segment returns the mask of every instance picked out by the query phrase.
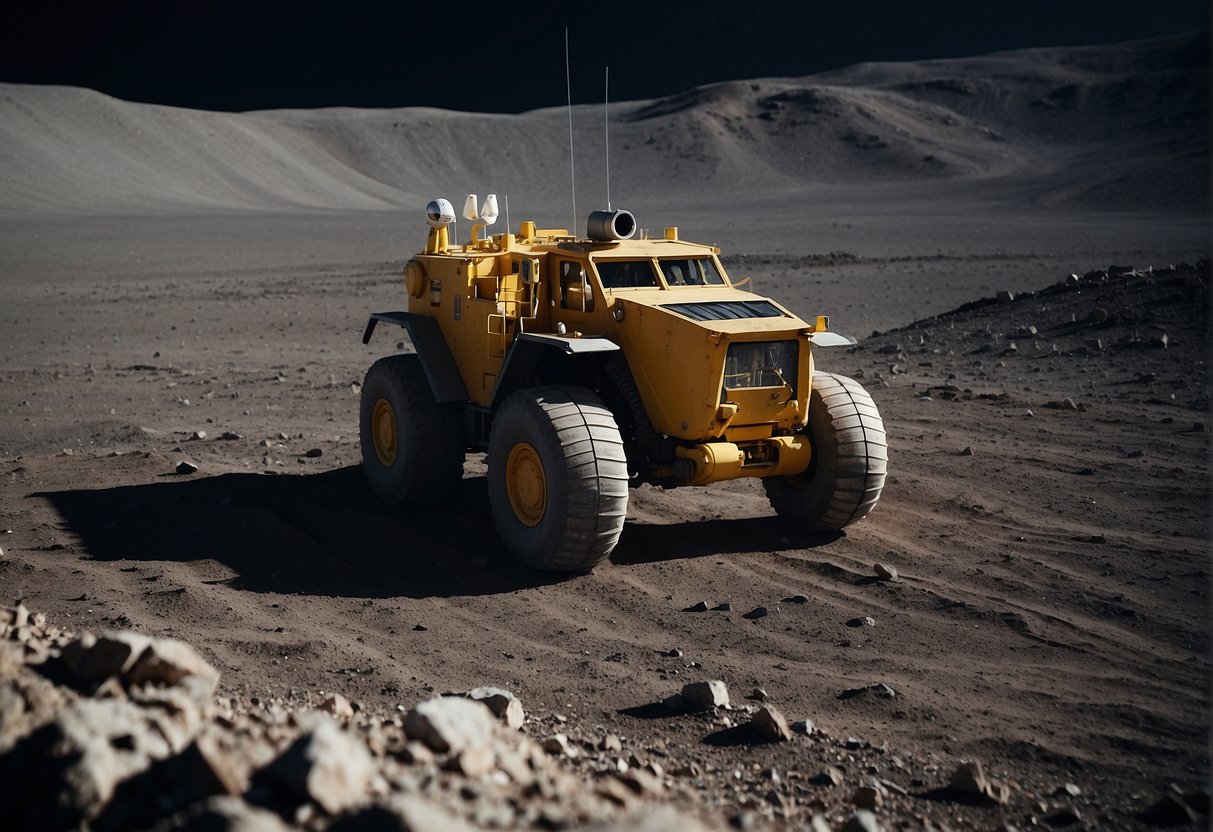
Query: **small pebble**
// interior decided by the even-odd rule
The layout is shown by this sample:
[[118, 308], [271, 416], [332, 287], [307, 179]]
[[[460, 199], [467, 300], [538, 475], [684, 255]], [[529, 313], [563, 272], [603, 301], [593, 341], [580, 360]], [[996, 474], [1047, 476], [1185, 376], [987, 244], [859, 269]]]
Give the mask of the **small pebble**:
[[746, 613], [741, 617], [751, 620], [759, 619], [769, 615], [769, 610], [764, 606], [758, 606]]
[[847, 622], [847, 627], [857, 628], [867, 626], [875, 626], [876, 622], [873, 618], [869, 616], [857, 617], [852, 619]]
[[699, 601], [683, 609], [686, 612], [703, 612], [708, 610], [710, 605], [705, 601]]
[[305, 452], [305, 457], [310, 458], [318, 458], [322, 456], [323, 452], [320, 448], [312, 448]]
[[179, 462], [175, 469], [177, 474], [182, 475], [186, 475], [194, 473], [199, 470], [197, 465], [191, 462], [185, 461]]

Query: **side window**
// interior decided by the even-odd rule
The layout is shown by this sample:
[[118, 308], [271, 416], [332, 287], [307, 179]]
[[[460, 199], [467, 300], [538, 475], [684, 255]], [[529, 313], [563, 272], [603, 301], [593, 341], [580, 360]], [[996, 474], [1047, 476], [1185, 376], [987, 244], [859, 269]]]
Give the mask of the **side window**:
[[595, 306], [593, 293], [583, 264], [577, 261], [567, 261], [560, 261], [560, 273], [559, 280], [561, 297], [560, 302], [561, 308], [587, 312], [593, 312]]

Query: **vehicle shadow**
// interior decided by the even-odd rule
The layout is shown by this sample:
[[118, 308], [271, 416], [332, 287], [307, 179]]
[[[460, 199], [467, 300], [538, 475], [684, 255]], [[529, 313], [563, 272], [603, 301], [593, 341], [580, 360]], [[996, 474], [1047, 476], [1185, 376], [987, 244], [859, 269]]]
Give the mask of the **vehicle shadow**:
[[[80, 489], [30, 494], [49, 501], [63, 520], [61, 528], [80, 537], [86, 558], [105, 561], [216, 561], [235, 573], [222, 583], [248, 591], [350, 597], [443, 597], [502, 593], [575, 579], [575, 575], [540, 572], [517, 563], [504, 548], [491, 519], [485, 477], [465, 478], [454, 496], [438, 507], [387, 508], [372, 495], [359, 467], [351, 466], [315, 474], [299, 475], [235, 473], [203, 478], [168, 477], [155, 483], [92, 490]], [[666, 525], [628, 524], [611, 560], [622, 566], [743, 551], [769, 551], [810, 544], [789, 541], [781, 524], [769, 518], [703, 521]]]

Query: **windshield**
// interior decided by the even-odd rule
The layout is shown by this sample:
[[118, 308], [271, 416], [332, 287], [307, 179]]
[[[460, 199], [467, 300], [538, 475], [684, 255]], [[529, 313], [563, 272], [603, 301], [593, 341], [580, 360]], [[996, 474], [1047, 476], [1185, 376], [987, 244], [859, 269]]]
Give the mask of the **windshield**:
[[596, 266], [604, 289], [647, 287], [654, 287], [658, 286], [657, 278], [650, 260], [640, 260], [630, 261], [614, 260], [612, 261], [596, 261]]
[[789, 386], [795, 391], [796, 368], [798, 359], [798, 345], [796, 341], [773, 341], [769, 342], [734, 343], [729, 346], [726, 359], [724, 387], [728, 389]]
[[695, 258], [661, 259], [659, 262], [663, 276], [670, 286], [707, 285], [723, 285], [724, 281], [710, 257], [697, 257]]

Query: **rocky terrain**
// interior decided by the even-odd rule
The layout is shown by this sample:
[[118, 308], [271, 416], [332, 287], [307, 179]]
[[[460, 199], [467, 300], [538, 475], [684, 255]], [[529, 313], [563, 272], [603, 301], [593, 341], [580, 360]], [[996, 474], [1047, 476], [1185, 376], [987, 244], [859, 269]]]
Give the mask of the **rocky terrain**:
[[[255, 662], [276, 677], [282, 664], [303, 659], [287, 691], [263, 693], [230, 638], [200, 643], [238, 678], [216, 689], [221, 673], [186, 644], [127, 631], [69, 632], [20, 606], [6, 612], [0, 755], [10, 816], [33, 828], [372, 828], [561, 828], [599, 822], [601, 828], [800, 827], [849, 829], [1050, 825], [1118, 828], [1197, 823], [1207, 819], [1204, 670], [1207, 651], [1207, 263], [1161, 269], [1095, 271], [1017, 297], [1007, 292], [866, 340], [847, 355], [848, 371], [876, 390], [901, 442], [896, 490], [914, 495], [902, 510], [956, 512], [970, 527], [947, 566], [923, 556], [933, 541], [902, 539], [865, 578], [859, 565], [814, 561], [824, 541], [779, 539], [776, 549], [811, 566], [819, 581], [848, 589], [856, 612], [828, 641], [835, 656], [875, 652], [806, 702], [784, 661], [714, 681], [708, 666], [737, 666], [692, 646], [714, 641], [662, 627], [681, 648], [588, 655], [571, 674], [551, 668], [524, 689], [558, 683], [569, 708], [542, 705], [526, 714], [516, 693], [489, 686], [414, 702], [373, 667], [320, 670], [329, 660], [283, 633]], [[9, 548], [0, 564], [7, 585], [37, 597], [39, 585], [91, 587], [63, 609], [105, 628], [173, 611], [167, 630], [201, 633], [196, 590], [149, 575], [138, 564], [118, 570], [152, 586], [134, 612], [77, 568], [50, 584], [35, 576], [62, 553], [83, 552], [75, 562], [148, 559], [167, 539], [135, 515], [176, 513], [199, 496], [135, 497], [130, 487], [106, 491], [43, 491], [34, 498], [55, 506], [68, 531]], [[796, 632], [820, 617], [822, 596], [773, 597], [756, 606], [700, 599], [670, 616]], [[83, 451], [92, 466], [131, 455], [169, 479], [193, 479], [251, 440], [198, 431], [178, 438], [178, 453]], [[483, 563], [455, 542], [449, 556], [467, 588], [521, 576], [508, 562]], [[602, 668], [658, 664], [659, 696], [644, 698], [633, 684], [601, 688]], [[213, 504], [248, 521], [285, 505], [237, 486]], [[999, 506], [963, 488], [964, 470], [941, 474], [941, 455], [1001, 481]], [[995, 729], [987, 739], [935, 735], [932, 724], [954, 720], [957, 703]], [[165, 528], [205, 549], [225, 538], [211, 509], [204, 529], [169, 518]], [[630, 523], [614, 577], [644, 551], [634, 540], [664, 527]], [[1007, 422], [960, 445], [961, 425]], [[18, 457], [9, 461], [9, 490], [31, 474]], [[258, 442], [267, 460], [295, 438]], [[1152, 514], [1119, 510], [1116, 499], [1156, 506]], [[965, 556], [977, 540], [994, 538], [997, 551]], [[670, 498], [641, 492], [640, 514]], [[34, 464], [43, 483], [60, 465]], [[1073, 456], [1098, 427], [1102, 441]], [[959, 526], [931, 524], [945, 541]], [[1014, 696], [989, 692], [1013, 678]], [[1190, 497], [1179, 496], [1176, 481], [1191, 480]], [[881, 647], [888, 627], [907, 632]], [[983, 666], [948, 661], [967, 652]]]
[[[585, 576], [548, 576], [519, 567], [503, 551], [488, 510], [483, 456], [469, 454], [456, 498], [435, 510], [387, 510], [373, 500], [360, 471], [356, 418], [361, 380], [374, 359], [410, 345], [380, 331], [367, 347], [358, 340], [369, 312], [402, 308], [401, 265], [424, 240], [423, 201], [473, 190], [513, 194], [514, 218], [566, 224], [565, 152], [563, 110], [496, 116], [411, 110], [218, 114], [127, 104], [82, 90], [3, 86], [0, 109], [0, 601], [7, 602], [0, 653], [0, 814], [17, 828], [501, 828], [986, 829], [1207, 827], [1209, 767], [1209, 560], [1208, 40], [1193, 36], [1094, 49], [1033, 50], [964, 60], [861, 66], [814, 78], [745, 80], [612, 107], [613, 193], [648, 229], [678, 224], [684, 238], [720, 243], [728, 272], [805, 316], [824, 314], [858, 345], [817, 350], [817, 368], [861, 379], [879, 405], [891, 441], [890, 479], [874, 513], [842, 535], [796, 535], [778, 522], [756, 480], [679, 490], [636, 488], [613, 560]], [[577, 109], [579, 148], [597, 148], [601, 112]], [[598, 176], [596, 155], [579, 149], [581, 184]]]

